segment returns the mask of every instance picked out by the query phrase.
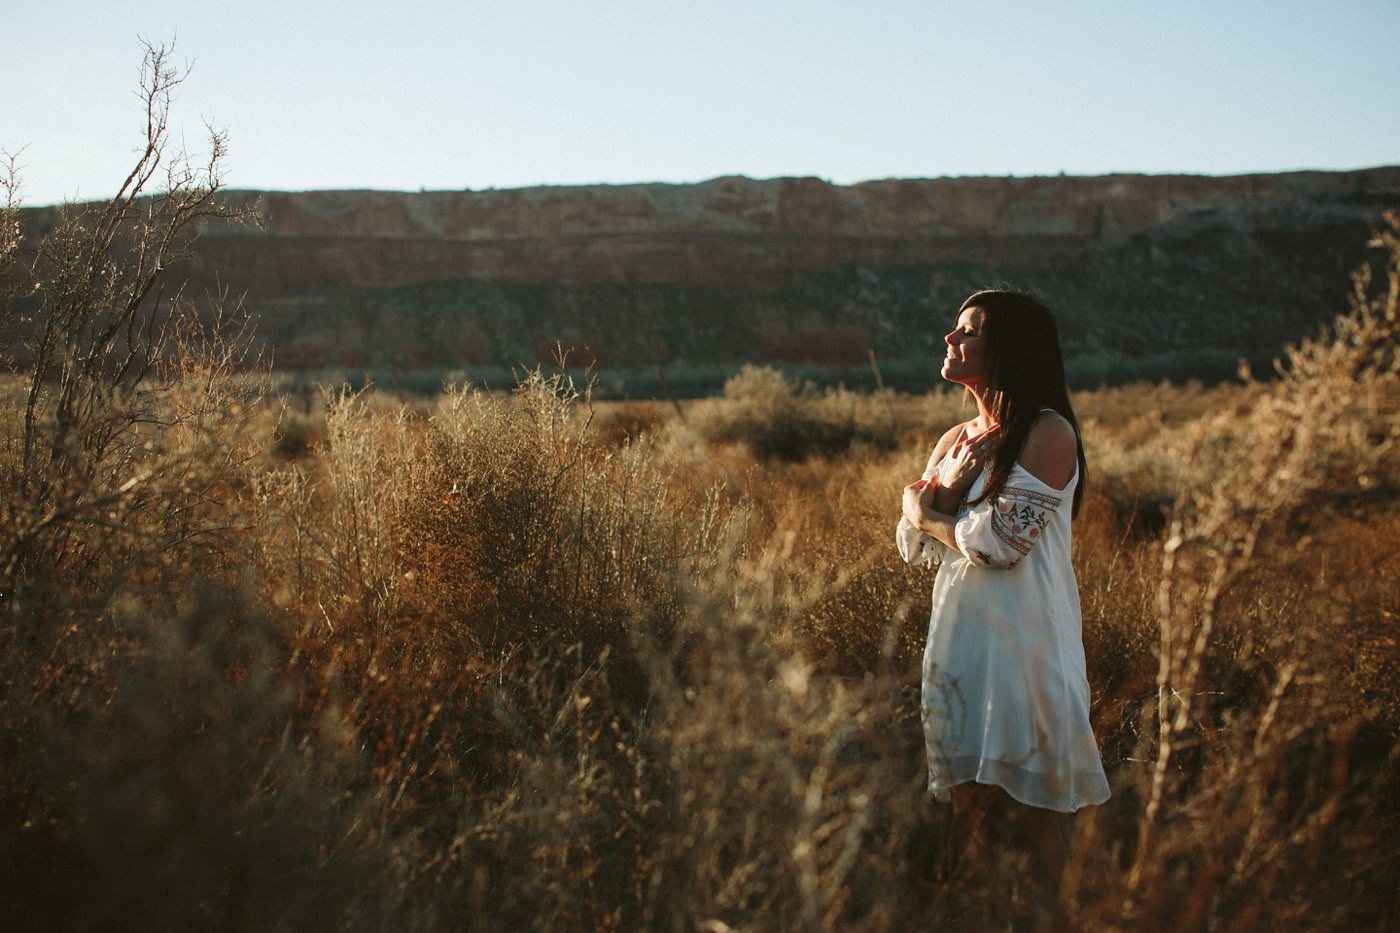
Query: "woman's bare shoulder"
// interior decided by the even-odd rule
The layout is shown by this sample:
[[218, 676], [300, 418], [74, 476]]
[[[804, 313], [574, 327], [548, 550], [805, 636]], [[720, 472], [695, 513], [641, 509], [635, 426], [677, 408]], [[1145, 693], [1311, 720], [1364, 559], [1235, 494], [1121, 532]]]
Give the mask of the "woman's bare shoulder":
[[1078, 442], [1074, 428], [1066, 418], [1056, 412], [1044, 412], [1038, 416], [1031, 428], [1018, 461], [1021, 467], [1041, 481], [1054, 488], [1061, 489], [1067, 485], [1074, 475], [1078, 460]]
[[972, 422], [968, 421], [956, 424], [947, 430], [938, 440], [935, 444], [930, 459], [930, 463], [935, 463], [943, 457], [953, 445], [964, 431]]
[[963, 434], [974, 421], [970, 420], [955, 424], [941, 435], [936, 445], [951, 446], [961, 434]]

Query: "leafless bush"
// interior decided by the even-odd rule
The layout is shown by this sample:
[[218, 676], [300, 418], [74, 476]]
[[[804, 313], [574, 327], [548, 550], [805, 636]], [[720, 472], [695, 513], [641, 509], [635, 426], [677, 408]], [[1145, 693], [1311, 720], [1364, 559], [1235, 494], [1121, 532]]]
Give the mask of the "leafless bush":
[[[148, 46], [141, 76], [147, 130], [136, 164], [115, 198], [102, 204], [64, 207], [59, 225], [32, 249], [20, 239], [11, 173], [0, 241], [0, 311], [8, 404], [0, 417], [0, 771], [3, 788], [6, 915], [49, 920], [62, 914], [102, 927], [130, 921], [168, 927], [182, 906], [229, 915], [257, 915], [236, 877], [212, 878], [223, 870], [260, 877], [249, 852], [272, 847], [259, 832], [240, 856], [205, 875], [190, 850], [228, 830], [242, 832], [268, 790], [256, 780], [232, 784], [227, 796], [201, 797], [199, 783], [243, 752], [238, 743], [277, 739], [243, 721], [254, 704], [272, 703], [260, 723], [275, 731], [282, 687], [265, 693], [266, 677], [250, 686], [248, 704], [225, 716], [229, 693], [213, 695], [202, 712], [189, 697], [177, 697], [177, 675], [220, 677], [240, 678], [264, 661], [210, 658], [164, 640], [180, 627], [210, 626], [191, 637], [204, 644], [239, 638], [239, 617], [211, 610], [192, 619], [171, 609], [201, 579], [231, 583], [241, 573], [231, 547], [243, 529], [239, 508], [261, 443], [249, 415], [262, 395], [259, 374], [249, 371], [236, 312], [217, 294], [203, 312], [164, 285], [202, 218], [231, 216], [217, 202], [225, 140], [214, 132], [205, 165], [168, 152], [167, 121], [170, 98], [182, 79], [162, 46]], [[190, 890], [170, 893], [169, 906], [136, 879]], [[195, 816], [200, 825], [181, 828], [172, 810]]]
[[20, 332], [22, 317], [19, 307], [21, 299], [27, 298], [33, 287], [33, 283], [22, 270], [21, 247], [23, 242], [19, 217], [20, 202], [19, 189], [20, 184], [14, 155], [6, 154], [4, 162], [0, 167], [0, 190], [3, 194], [3, 202], [0, 206], [0, 359], [6, 358], [14, 341]]
[[[83, 207], [65, 207], [58, 227], [39, 243], [32, 267], [17, 259], [20, 244], [13, 199], [6, 205], [0, 249], [1, 296], [8, 335], [28, 342], [23, 405], [3, 423], [4, 538], [0, 541], [0, 595], [12, 596], [27, 583], [51, 574], [113, 573], [93, 543], [112, 534], [148, 553], [165, 551], [223, 527], [226, 518], [210, 516], [202, 506], [229, 494], [230, 468], [246, 453], [238, 441], [237, 417], [256, 401], [257, 384], [238, 381], [240, 331], [229, 329], [223, 296], [215, 296], [215, 312], [201, 319], [191, 303], [165, 291], [165, 271], [186, 254], [197, 223], [204, 218], [232, 216], [217, 201], [226, 139], [211, 131], [207, 163], [197, 167], [182, 153], [168, 158], [167, 123], [171, 96], [182, 80], [164, 47], [148, 45], [141, 75], [147, 134], [138, 161], [111, 202]], [[147, 192], [163, 169], [164, 185], [155, 195]]]

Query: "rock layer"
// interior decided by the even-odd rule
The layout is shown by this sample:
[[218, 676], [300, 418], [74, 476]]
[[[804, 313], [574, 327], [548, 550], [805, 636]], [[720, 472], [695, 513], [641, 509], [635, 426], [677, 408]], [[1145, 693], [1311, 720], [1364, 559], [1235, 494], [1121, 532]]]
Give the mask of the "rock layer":
[[998, 178], [982, 177], [874, 181], [843, 187], [812, 178], [752, 179], [732, 176], [699, 183], [408, 193], [369, 191], [274, 193], [233, 192], [231, 198], [260, 205], [266, 232], [211, 227], [200, 246], [196, 265], [259, 294], [310, 286], [392, 287], [455, 280], [525, 284], [633, 283], [760, 287], [777, 285], [792, 270], [826, 269], [852, 264], [884, 269], [962, 261], [1015, 270], [1044, 267], [1059, 258], [1080, 256], [1088, 249], [1121, 247], [1137, 237], [1167, 230], [1181, 236], [1207, 227], [1241, 235], [1374, 219], [1382, 206], [1400, 203], [1400, 167], [1341, 173], [1310, 172], [1225, 177], [1120, 175], [1097, 177]]
[[[810, 177], [763, 180], [729, 177], [698, 183], [408, 193], [355, 191], [289, 193], [227, 192], [228, 201], [258, 206], [265, 226], [206, 225], [183, 269], [194, 294], [221, 288], [242, 296], [278, 366], [295, 369], [368, 368], [381, 372], [497, 368], [546, 363], [562, 348], [579, 360], [630, 371], [705, 369], [696, 390], [714, 389], [716, 374], [751, 360], [849, 371], [877, 353], [888, 381], [926, 387], [944, 328], [964, 296], [991, 283], [1010, 282], [1040, 293], [1056, 310], [1075, 381], [1231, 373], [1240, 357], [1263, 361], [1344, 308], [1348, 272], [1366, 257], [1366, 237], [1386, 209], [1400, 207], [1400, 166], [1350, 172], [1304, 172], [1226, 177], [1142, 176], [887, 180], [840, 187]], [[53, 227], [57, 209], [26, 210], [23, 221], [31, 238]]]

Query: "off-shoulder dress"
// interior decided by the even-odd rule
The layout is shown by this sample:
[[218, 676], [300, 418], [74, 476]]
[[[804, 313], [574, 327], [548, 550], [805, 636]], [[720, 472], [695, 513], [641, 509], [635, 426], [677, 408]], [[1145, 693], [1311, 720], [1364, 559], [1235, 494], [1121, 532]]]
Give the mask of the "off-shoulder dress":
[[[949, 787], [969, 781], [998, 785], [1022, 803], [1066, 813], [1107, 800], [1109, 789], [1089, 719], [1089, 697], [1077, 585], [1071, 561], [1071, 510], [1078, 470], [1064, 489], [1053, 488], [1016, 464], [998, 496], [959, 510], [955, 527], [956, 551], [903, 524], [897, 535], [900, 551], [913, 564], [925, 559], [937, 567], [928, 635], [922, 666], [922, 716], [931, 792], [947, 801]], [[945, 481], [955, 464], [947, 455], [929, 473]], [[988, 470], [970, 487], [967, 502], [980, 496]]]

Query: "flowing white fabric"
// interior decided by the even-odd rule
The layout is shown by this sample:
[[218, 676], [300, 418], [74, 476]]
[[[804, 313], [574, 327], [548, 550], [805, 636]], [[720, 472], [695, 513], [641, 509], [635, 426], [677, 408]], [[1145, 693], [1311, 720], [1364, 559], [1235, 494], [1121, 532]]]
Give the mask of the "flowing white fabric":
[[942, 543], [916, 528], [905, 518], [901, 516], [895, 535], [896, 548], [904, 562], [914, 567], [930, 567], [937, 571], [942, 559], [942, 555], [946, 548]]
[[[1022, 803], [1067, 813], [1108, 799], [1109, 790], [1088, 716], [1089, 696], [1082, 639], [1079, 595], [1070, 557], [1072, 501], [1079, 471], [1062, 491], [1048, 486], [1017, 464], [999, 495], [958, 512], [955, 533], [958, 549], [943, 547], [933, 590], [931, 619], [923, 662], [921, 709], [929, 769], [929, 788], [939, 800], [948, 800], [948, 787], [969, 781], [998, 785]], [[946, 456], [934, 469], [940, 480], [951, 474], [954, 460]], [[970, 489], [968, 499], [978, 498], [987, 478], [986, 470]]]

